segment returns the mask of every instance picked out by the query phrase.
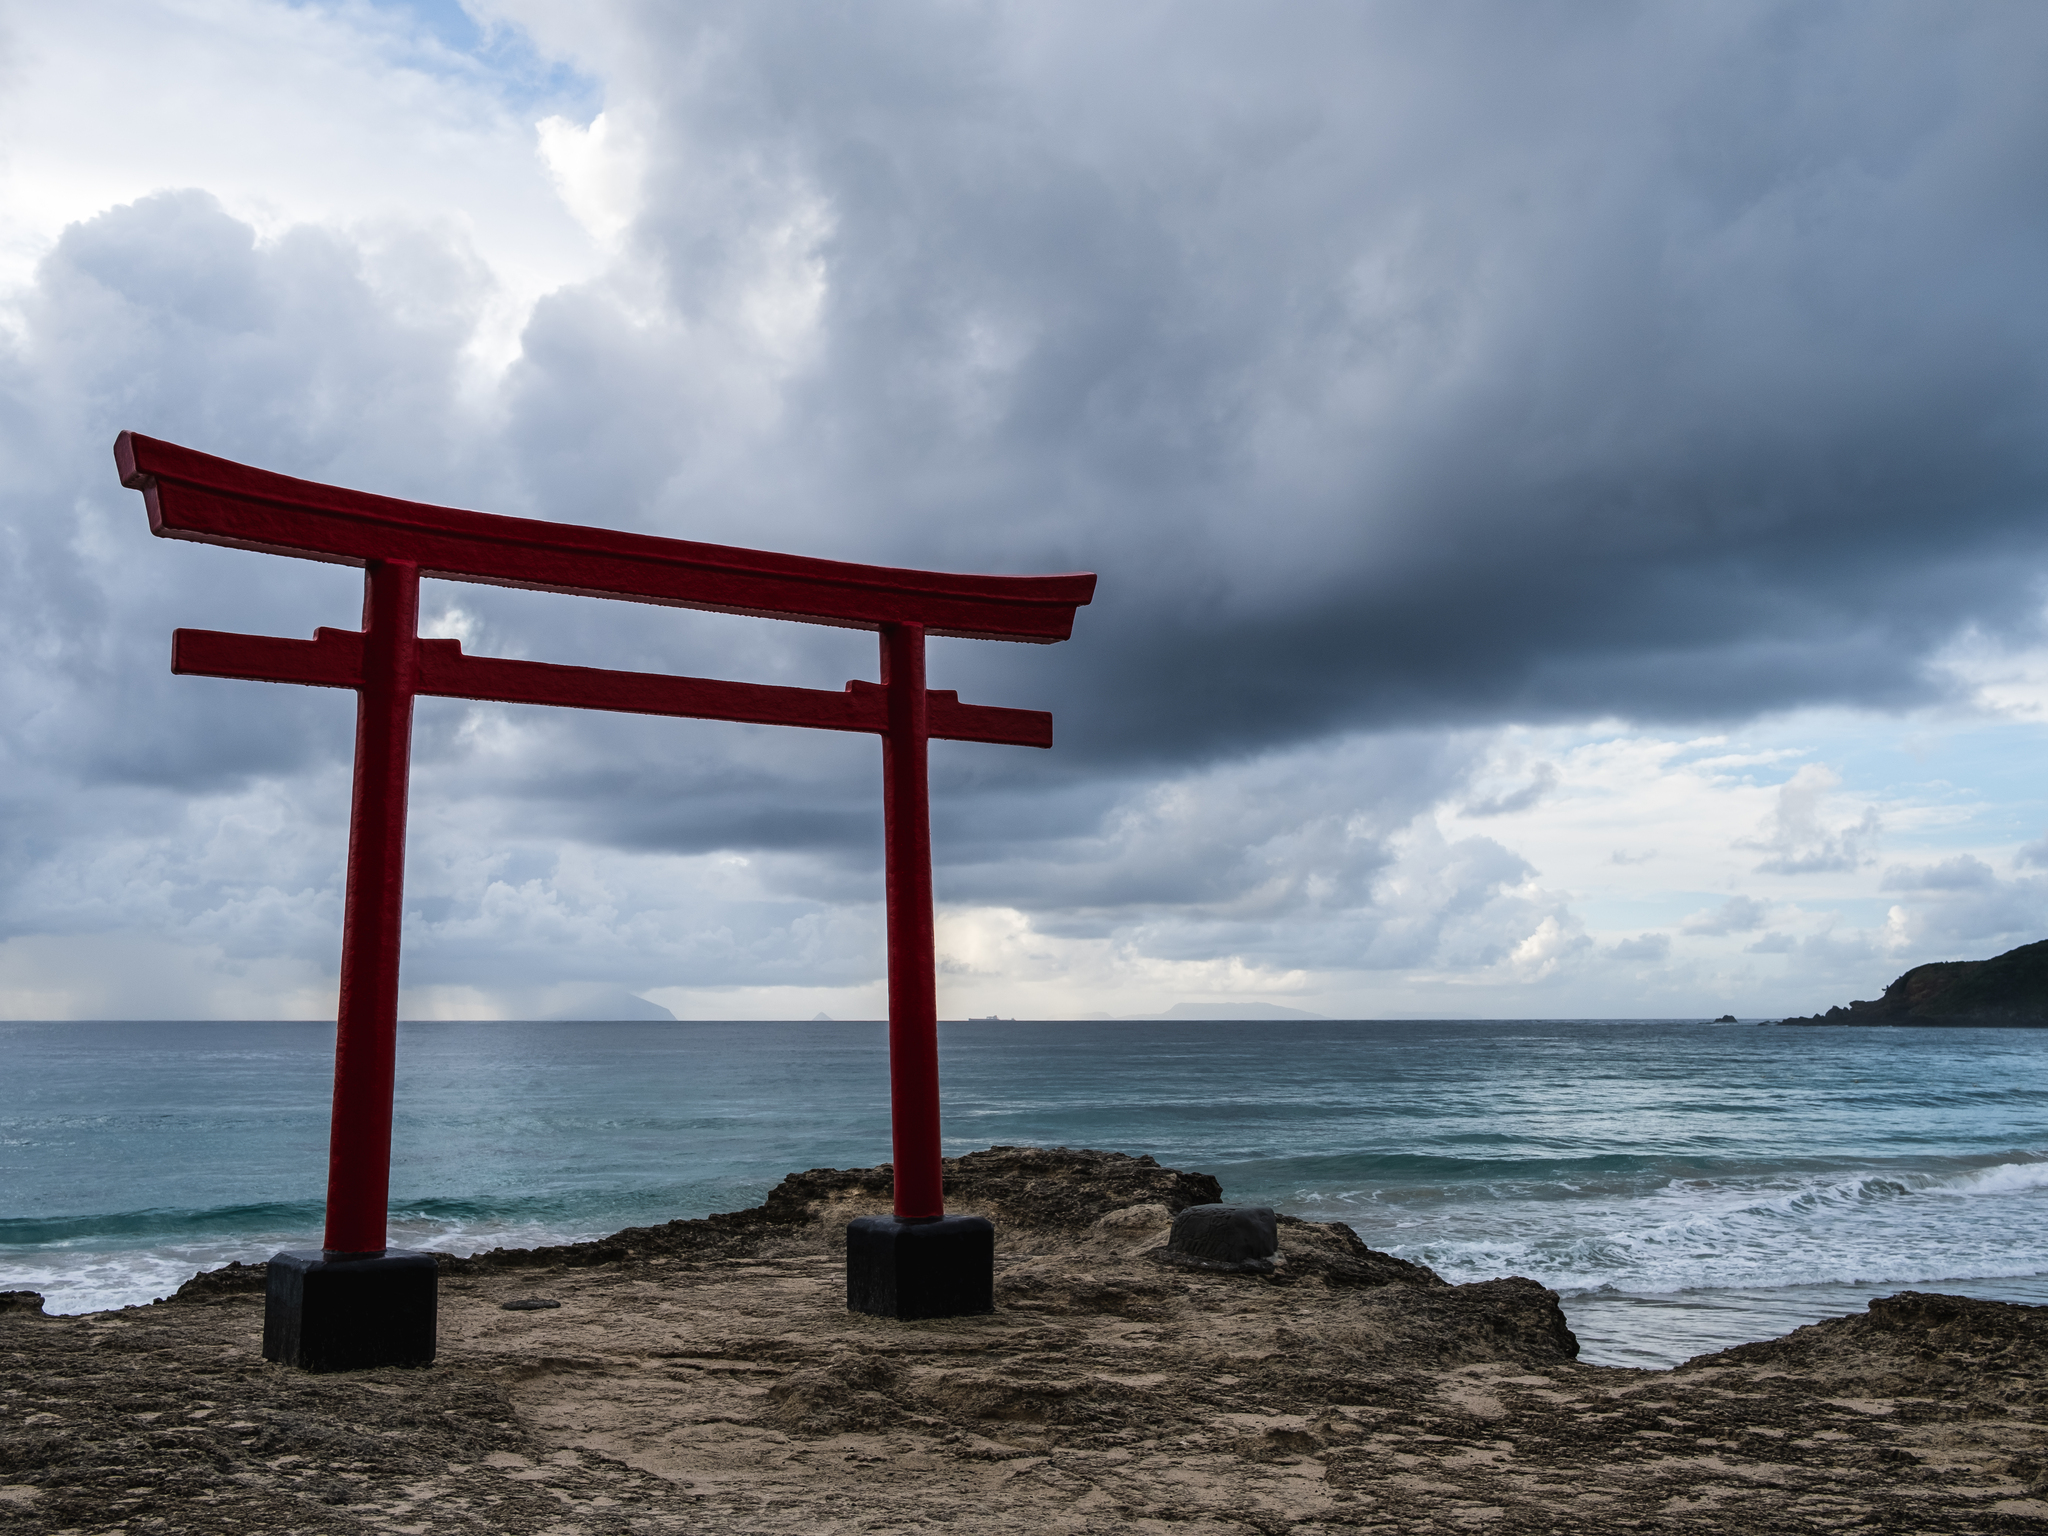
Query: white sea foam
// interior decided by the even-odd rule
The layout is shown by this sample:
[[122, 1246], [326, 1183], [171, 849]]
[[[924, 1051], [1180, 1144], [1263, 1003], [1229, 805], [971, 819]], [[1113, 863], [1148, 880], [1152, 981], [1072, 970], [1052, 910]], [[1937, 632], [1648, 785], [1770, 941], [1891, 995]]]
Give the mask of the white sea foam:
[[1934, 1180], [1928, 1188], [1966, 1195], [2000, 1194], [2048, 1187], [2048, 1157], [2041, 1160], [2010, 1163]]
[[1523, 1273], [1565, 1293], [1669, 1294], [1705, 1288], [1875, 1284], [1912, 1285], [1957, 1279], [2025, 1277], [2048, 1271], [2048, 1160], [2031, 1158], [1973, 1170], [1886, 1170], [1822, 1177], [1749, 1178], [1736, 1181], [1674, 1180], [1636, 1200], [1504, 1200], [1441, 1213], [1430, 1236], [1394, 1248], [1457, 1281]]
[[262, 1260], [282, 1246], [304, 1246], [302, 1241], [217, 1240], [164, 1244], [149, 1248], [92, 1249], [79, 1246], [54, 1246], [7, 1255], [0, 1270], [0, 1288], [33, 1290], [42, 1294], [46, 1311], [52, 1314], [77, 1314], [145, 1304], [170, 1295], [197, 1273], [235, 1261]]
[[[234, 1262], [262, 1262], [281, 1249], [314, 1249], [320, 1245], [318, 1233], [278, 1231], [247, 1236], [158, 1243], [149, 1247], [112, 1247], [84, 1242], [19, 1249], [0, 1260], [0, 1289], [27, 1289], [42, 1293], [46, 1313], [64, 1315], [143, 1305], [169, 1296], [198, 1273]], [[607, 1234], [608, 1229], [559, 1229], [535, 1223], [494, 1223], [487, 1220], [433, 1221], [415, 1217], [394, 1219], [389, 1230], [390, 1246], [468, 1255], [496, 1248], [527, 1248], [587, 1240]]]

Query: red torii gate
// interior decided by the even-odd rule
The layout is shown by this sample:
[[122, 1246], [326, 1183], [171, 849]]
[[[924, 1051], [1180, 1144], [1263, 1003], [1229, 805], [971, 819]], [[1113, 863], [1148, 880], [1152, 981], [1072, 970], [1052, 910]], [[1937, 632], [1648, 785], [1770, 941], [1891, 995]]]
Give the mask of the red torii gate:
[[[418, 1342], [377, 1347], [370, 1315], [393, 1305], [386, 1228], [412, 700], [432, 696], [810, 727], [880, 735], [883, 745], [890, 1055], [895, 1222], [884, 1251], [849, 1250], [849, 1305], [902, 1317], [987, 1308], [942, 1276], [936, 1293], [917, 1276], [943, 1235], [979, 1218], [943, 1218], [926, 741], [932, 738], [1050, 747], [1050, 714], [969, 704], [925, 686], [926, 634], [1047, 644], [1069, 638], [1076, 608], [1092, 599], [1094, 574], [1023, 577], [944, 574], [846, 563], [438, 507], [281, 476], [126, 431], [114, 447], [122, 485], [144, 492], [153, 535], [364, 567], [363, 629], [317, 629], [311, 642], [186, 629], [173, 634], [173, 672], [355, 689], [358, 703], [325, 1236], [322, 1253], [273, 1260], [266, 1354], [307, 1364], [386, 1363], [419, 1356]], [[418, 637], [419, 582], [423, 576], [879, 631], [882, 680], [835, 692], [466, 656], [459, 641]], [[318, 1283], [356, 1286], [362, 1303], [317, 1301]], [[324, 1347], [311, 1335], [334, 1332], [314, 1317], [332, 1311], [339, 1333]]]

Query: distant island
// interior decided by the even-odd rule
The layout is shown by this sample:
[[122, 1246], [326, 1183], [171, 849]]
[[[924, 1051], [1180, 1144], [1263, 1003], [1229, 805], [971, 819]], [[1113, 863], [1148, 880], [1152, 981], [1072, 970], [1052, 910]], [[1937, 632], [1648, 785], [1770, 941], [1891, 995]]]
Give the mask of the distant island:
[[1862, 1025], [1933, 1027], [1999, 1027], [2048, 1028], [2048, 940], [2019, 947], [1989, 960], [1928, 963], [1908, 971], [1886, 988], [1881, 998], [1830, 1008], [1825, 1014], [1779, 1020], [1780, 1024], [1800, 1026]]
[[1255, 1000], [1242, 1000], [1230, 1002], [1180, 1002], [1161, 1013], [1122, 1015], [1121, 1019], [1135, 1021], [1161, 1021], [1190, 1020], [1228, 1022], [1248, 1022], [1272, 1020], [1321, 1020], [1325, 1015]]
[[541, 1022], [678, 1022], [672, 1011], [647, 999], [619, 988], [592, 989], [579, 1001], [546, 1015]]

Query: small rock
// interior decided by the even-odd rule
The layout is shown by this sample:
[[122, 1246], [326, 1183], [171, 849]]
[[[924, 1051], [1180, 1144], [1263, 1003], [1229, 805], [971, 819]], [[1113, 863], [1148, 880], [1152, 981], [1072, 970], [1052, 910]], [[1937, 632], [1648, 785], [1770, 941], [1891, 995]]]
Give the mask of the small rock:
[[1175, 1215], [1168, 1246], [1170, 1252], [1182, 1257], [1228, 1264], [1271, 1259], [1278, 1251], [1277, 1213], [1271, 1208], [1217, 1204], [1191, 1206]]
[[44, 1299], [41, 1294], [30, 1290], [0, 1291], [0, 1313], [17, 1313], [35, 1316], [43, 1316]]
[[525, 1297], [500, 1303], [502, 1310], [515, 1311], [529, 1311], [557, 1309], [562, 1305], [558, 1300], [539, 1297]]

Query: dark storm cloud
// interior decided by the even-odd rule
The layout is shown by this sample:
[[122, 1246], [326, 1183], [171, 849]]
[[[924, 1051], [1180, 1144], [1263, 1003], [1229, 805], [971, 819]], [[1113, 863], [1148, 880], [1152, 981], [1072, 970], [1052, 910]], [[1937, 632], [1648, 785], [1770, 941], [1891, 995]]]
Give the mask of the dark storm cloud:
[[[43, 280], [57, 348], [119, 362], [95, 404], [148, 400], [148, 380], [186, 381], [151, 428], [288, 469], [515, 510], [863, 558], [978, 569], [1100, 569], [1101, 596], [1066, 647], [947, 646], [934, 660], [971, 698], [1058, 706], [1061, 758], [1182, 764], [1350, 729], [1604, 714], [1698, 720], [1827, 701], [1900, 706], [1932, 695], [1927, 656], [1966, 623], [2017, 634], [2036, 622], [2048, 471], [2043, 190], [2028, 169], [2048, 115], [2022, 64], [2048, 24], [2018, 9], [1945, 16], [1889, 6], [1721, 7], [1712, 17], [1591, 7], [1297, 7], [1278, 20], [1215, 5], [1107, 19], [1061, 8], [897, 6], [865, 13], [664, 6], [636, 14], [640, 75], [616, 84], [657, 104], [639, 250], [655, 263], [662, 319], [651, 324], [602, 282], [544, 301], [529, 331], [503, 438], [456, 420], [450, 404], [461, 286], [425, 324], [397, 322], [345, 240], [305, 230], [266, 250], [200, 196], [156, 200], [72, 231]], [[774, 364], [731, 326], [778, 260], [819, 287], [802, 356]], [[564, 657], [658, 649], [674, 617], [559, 605], [544, 628]], [[177, 744], [107, 754], [107, 772], [223, 760], [283, 766], [299, 730], [239, 741], [227, 718]], [[687, 671], [742, 667], [751, 648], [841, 658], [834, 641], [711, 638]], [[1063, 768], [1019, 758], [990, 772], [1050, 789]], [[621, 835], [694, 844], [624, 808]], [[508, 600], [466, 592], [453, 599], [488, 616]]]
[[[1892, 707], [1933, 697], [1926, 657], [1965, 623], [2021, 634], [2036, 622], [2048, 476], [2043, 188], [2048, 103], [2031, 77], [2048, 19], [2022, 8], [1806, 7], [1299, 6], [1278, 15], [1200, 4], [1156, 12], [904, 5], [868, 11], [642, 7], [643, 90], [660, 101], [650, 210], [638, 229], [680, 314], [716, 315], [776, 237], [811, 241], [824, 282], [817, 354], [788, 387], [763, 518], [760, 486], [695, 487], [670, 515], [696, 518], [729, 493], [770, 540], [942, 565], [1102, 570], [1101, 604], [1056, 653], [965, 655], [961, 674], [1061, 699], [1069, 751], [1171, 760], [1386, 724], [1617, 714], [1652, 719], [1729, 718], [1823, 700]], [[644, 497], [662, 462], [620, 440], [656, 437], [659, 361], [581, 330], [522, 381], [537, 480], [591, 473]], [[551, 426], [567, 400], [612, 425], [587, 452]]]

